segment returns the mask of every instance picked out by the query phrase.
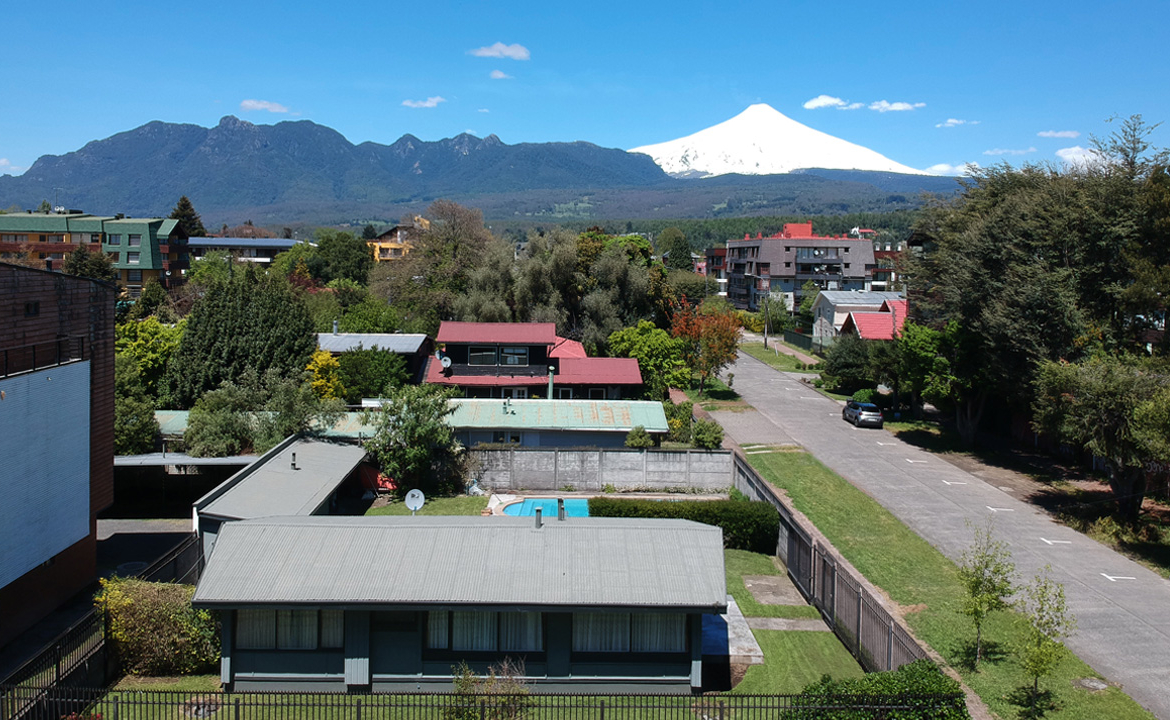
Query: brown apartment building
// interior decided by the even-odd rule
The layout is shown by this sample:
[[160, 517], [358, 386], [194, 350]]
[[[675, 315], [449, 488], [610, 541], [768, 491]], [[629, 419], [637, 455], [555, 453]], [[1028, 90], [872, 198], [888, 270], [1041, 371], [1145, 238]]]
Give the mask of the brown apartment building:
[[97, 513], [113, 503], [114, 365], [114, 308], [117, 289], [112, 284], [0, 262], [0, 648], [95, 579]]

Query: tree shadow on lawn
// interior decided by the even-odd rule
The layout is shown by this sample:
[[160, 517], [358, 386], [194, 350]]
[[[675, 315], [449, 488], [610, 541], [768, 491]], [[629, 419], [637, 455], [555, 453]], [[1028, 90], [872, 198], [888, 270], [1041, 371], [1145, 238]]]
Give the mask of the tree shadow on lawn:
[[1041, 690], [1037, 693], [1033, 694], [1033, 688], [1029, 686], [1019, 686], [1005, 697], [1010, 704], [1020, 708], [1018, 717], [1024, 720], [1038, 720], [1050, 712], [1055, 712], [1061, 709], [1060, 704], [1056, 702], [1054, 694], [1049, 690]]
[[[959, 642], [954, 652], [955, 664], [966, 671], [973, 672], [979, 671], [975, 664], [976, 650], [974, 639]], [[984, 639], [982, 647], [981, 665], [998, 664], [1008, 657], [1008, 649], [1000, 642]]]

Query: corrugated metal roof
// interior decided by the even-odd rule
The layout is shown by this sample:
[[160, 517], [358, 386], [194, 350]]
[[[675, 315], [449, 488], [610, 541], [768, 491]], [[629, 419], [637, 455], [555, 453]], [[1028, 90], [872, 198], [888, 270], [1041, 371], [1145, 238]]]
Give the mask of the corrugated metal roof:
[[455, 399], [450, 402], [456, 408], [447, 421], [456, 429], [602, 430], [626, 432], [640, 424], [649, 432], [669, 432], [669, 426], [661, 403], [650, 401], [590, 400], [511, 400], [506, 404], [502, 399]]
[[903, 297], [902, 293], [894, 292], [865, 291], [861, 292], [853, 291], [821, 291], [817, 299], [818, 304], [822, 299], [835, 305], [870, 305], [879, 306], [887, 300], [895, 300]]
[[270, 518], [225, 524], [193, 598], [198, 606], [282, 605], [467, 606], [545, 607], [682, 608], [722, 612], [727, 604], [722, 533], [718, 527], [674, 519], [594, 518], [545, 519], [543, 528], [537, 529], [533, 518], [487, 517], [322, 517]]
[[565, 357], [560, 360], [558, 371], [553, 381], [560, 384], [637, 385], [643, 384], [638, 361], [633, 358], [586, 358]]
[[586, 358], [587, 354], [582, 343], [578, 341], [565, 338], [557, 337], [557, 343], [549, 353], [549, 357], [554, 358], [567, 358], [571, 357], [580, 358]]
[[320, 349], [333, 353], [338, 353], [357, 350], [359, 345], [364, 349], [370, 349], [377, 348], [399, 354], [413, 354], [418, 352], [426, 342], [428, 336], [423, 334], [380, 333], [318, 333], [317, 338]]
[[[241, 519], [311, 513], [324, 502], [340, 484], [364, 459], [366, 452], [361, 446], [311, 439], [298, 439], [266, 461], [258, 461], [239, 472], [248, 474], [244, 479], [202, 508], [200, 513], [228, 519]], [[296, 453], [296, 470], [292, 466], [292, 456]]]
[[436, 337], [436, 342], [465, 343], [492, 343], [528, 345], [554, 345], [557, 340], [555, 323], [541, 323], [467, 322], [443, 321]]

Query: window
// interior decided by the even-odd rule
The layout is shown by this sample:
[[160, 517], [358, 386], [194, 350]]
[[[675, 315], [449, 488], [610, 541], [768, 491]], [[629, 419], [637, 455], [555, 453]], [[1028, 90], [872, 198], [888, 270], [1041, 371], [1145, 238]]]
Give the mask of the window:
[[606, 399], [607, 393], [606, 388], [589, 388], [589, 399], [594, 400], [602, 400]]
[[537, 612], [448, 611], [430, 611], [427, 616], [426, 647], [431, 650], [446, 650], [472, 652], [491, 652], [499, 650], [511, 652], [543, 652], [543, 615]]
[[626, 613], [574, 613], [573, 618], [573, 630], [572, 649], [576, 652], [628, 652], [630, 648], [630, 615]]
[[127, 236], [128, 240], [128, 246], [133, 247], [139, 247], [141, 244], [141, 234], [130, 234]]
[[572, 399], [573, 395], [572, 388], [560, 387], [555, 389], [557, 394], [557, 399]]
[[110, 234], [108, 237], [108, 243], [111, 245], [121, 245], [121, 234]]
[[273, 649], [290, 650], [315, 650], [319, 648], [334, 649], [344, 647], [344, 612], [340, 610], [271, 610], [241, 609], [237, 612], [236, 645], [238, 649], [269, 650]]
[[452, 616], [450, 637], [452, 650], [461, 651], [493, 651], [497, 649], [497, 614], [493, 612], [469, 611], [452, 611]]
[[488, 366], [497, 364], [496, 355], [496, 348], [493, 346], [471, 346], [469, 349], [469, 357], [468, 364], [474, 366]]
[[51, 234], [46, 237], [46, 241], [52, 243], [64, 243], [64, 234]]
[[505, 651], [527, 651], [542, 652], [543, 648], [542, 615], [538, 612], [500, 612], [499, 617], [499, 649]]
[[529, 363], [529, 349], [526, 347], [501, 347], [500, 364], [510, 366], [527, 366]]
[[678, 613], [644, 613], [646, 614], [631, 614], [630, 631], [630, 651], [635, 652], [676, 653], [686, 651], [686, 616]]
[[4, 234], [0, 236], [0, 241], [7, 243], [23, 243], [28, 242], [28, 234]]
[[528, 396], [528, 388], [502, 388], [501, 393], [501, 397], [505, 398], [522, 399], [526, 399]]
[[126, 262], [135, 264], [139, 263], [140, 253], [132, 251], [128, 251], [126, 254]]
[[517, 445], [521, 444], [521, 435], [517, 433], [511, 433], [502, 431], [498, 431], [493, 434], [493, 442], [501, 444], [508, 443]]
[[127, 282], [142, 282], [142, 270], [129, 270], [127, 273]]
[[101, 243], [101, 233], [91, 233], [89, 236], [89, 243]]
[[39, 301], [25, 302], [25, 317], [34, 317], [39, 315]]

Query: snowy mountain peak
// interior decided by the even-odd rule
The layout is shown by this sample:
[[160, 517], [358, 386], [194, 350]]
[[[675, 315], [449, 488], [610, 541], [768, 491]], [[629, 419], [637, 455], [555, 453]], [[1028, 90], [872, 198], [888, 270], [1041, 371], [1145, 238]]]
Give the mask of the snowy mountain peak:
[[633, 148], [630, 152], [648, 154], [666, 172], [673, 175], [708, 177], [732, 173], [751, 175], [783, 174], [806, 168], [879, 171], [909, 174], [927, 174], [922, 171], [897, 163], [874, 151], [816, 130], [793, 120], [765, 103], [751, 105], [733, 118], [685, 137], [662, 143]]

